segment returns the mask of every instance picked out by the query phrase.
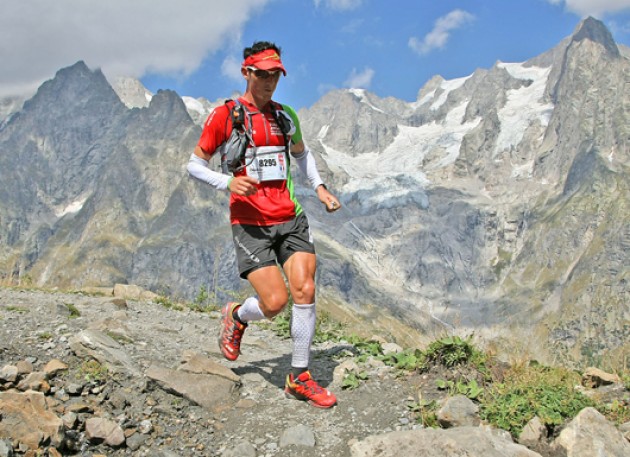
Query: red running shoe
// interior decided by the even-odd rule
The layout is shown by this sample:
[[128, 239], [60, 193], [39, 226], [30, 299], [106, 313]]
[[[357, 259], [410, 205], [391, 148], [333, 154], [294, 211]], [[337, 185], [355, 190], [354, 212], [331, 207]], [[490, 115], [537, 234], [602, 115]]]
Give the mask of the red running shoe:
[[246, 324], [242, 324], [233, 318], [233, 314], [240, 305], [241, 304], [232, 302], [226, 304], [222, 309], [222, 319], [219, 339], [218, 340], [221, 351], [226, 359], [234, 362], [238, 357], [240, 353], [240, 345], [243, 334], [247, 326]]
[[312, 377], [309, 371], [305, 371], [296, 378], [294, 378], [293, 374], [289, 374], [286, 379], [285, 389], [285, 393], [294, 397], [299, 400], [305, 400], [314, 407], [323, 408], [329, 408], [335, 405], [337, 401], [335, 395], [326, 389], [322, 388]]

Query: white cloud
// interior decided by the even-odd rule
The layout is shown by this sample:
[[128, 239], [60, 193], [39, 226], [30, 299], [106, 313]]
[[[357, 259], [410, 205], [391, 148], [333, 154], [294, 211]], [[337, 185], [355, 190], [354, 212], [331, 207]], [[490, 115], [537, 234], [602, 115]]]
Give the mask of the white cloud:
[[367, 89], [371, 85], [372, 79], [375, 73], [373, 69], [366, 67], [363, 71], [357, 72], [356, 68], [353, 68], [350, 75], [344, 83], [345, 86], [351, 88], [360, 88]]
[[440, 18], [435, 22], [433, 30], [425, 36], [423, 40], [413, 37], [410, 38], [408, 43], [410, 48], [421, 55], [425, 55], [436, 49], [442, 49], [446, 44], [452, 31], [459, 28], [466, 23], [474, 20], [474, 16], [466, 11], [457, 9]]
[[614, 13], [630, 9], [630, 0], [546, 0], [552, 4], [564, 4], [566, 9], [583, 17], [588, 16], [592, 16], [600, 18], [607, 13]]
[[243, 78], [241, 72], [241, 60], [240, 60], [233, 56], [228, 56], [230, 57], [225, 58], [222, 64], [221, 69], [222, 74], [227, 77], [235, 81], [242, 82]]
[[358, 8], [362, 4], [363, 0], [314, 0], [314, 4], [317, 9], [323, 4], [325, 8], [326, 7], [333, 10], [339, 11], [343, 11], [350, 10]]
[[204, 58], [225, 46], [238, 37], [243, 26], [253, 14], [262, 9], [270, 0], [181, 0], [177, 2], [156, 2], [152, 0], [110, 0], [106, 1], [82, 0], [29, 0], [4, 2], [0, 19], [0, 53], [3, 57], [0, 75], [0, 96], [15, 95], [35, 90], [44, 80], [51, 78], [57, 70], [83, 59], [91, 68], [102, 68], [108, 77], [123, 75], [137, 77], [150, 73], [158, 73], [173, 76], [185, 76], [197, 69]]

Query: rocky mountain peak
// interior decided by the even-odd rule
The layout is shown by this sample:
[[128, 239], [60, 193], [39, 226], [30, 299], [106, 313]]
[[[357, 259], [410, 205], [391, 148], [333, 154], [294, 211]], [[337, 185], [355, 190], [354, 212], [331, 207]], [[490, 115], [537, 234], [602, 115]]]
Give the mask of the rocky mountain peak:
[[333, 91], [326, 95], [311, 109], [304, 113], [302, 124], [306, 135], [319, 141], [325, 141], [327, 145], [335, 149], [346, 151], [355, 156], [367, 152], [382, 151], [392, 142], [398, 131], [397, 124], [397, 119], [380, 107], [381, 101], [376, 97], [363, 90], [357, 89]]
[[179, 125], [187, 125], [191, 124], [191, 118], [184, 102], [180, 96], [175, 92], [170, 90], [160, 90], [152, 98], [144, 114], [148, 117], [150, 125], [154, 126], [161, 130], [164, 129], [171, 129]]
[[418, 91], [417, 100], [419, 101], [432, 92], [438, 89], [440, 85], [444, 82], [444, 78], [439, 75], [435, 75]]
[[149, 90], [145, 88], [139, 80], [129, 77], [118, 77], [113, 79], [112, 84], [111, 84], [113, 88], [123, 102], [128, 108], [132, 108], [136, 107], [140, 108], [147, 107], [149, 104], [153, 95]]
[[88, 89], [92, 92], [96, 89], [103, 89], [108, 88], [111, 92], [111, 87], [100, 69], [90, 70], [83, 60], [76, 63], [68, 67], [60, 69], [56, 74], [54, 78], [44, 83], [41, 87], [38, 93], [45, 93], [58, 92], [69, 88], [76, 93]]
[[35, 115], [58, 119], [61, 116], [67, 116], [68, 112], [82, 113], [84, 112], [99, 113], [99, 116], [118, 111], [123, 107], [122, 103], [99, 68], [91, 71], [82, 60], [73, 65], [59, 70], [53, 79], [49, 80], [42, 84], [36, 94], [24, 104], [24, 112], [38, 111]]
[[180, 96], [175, 92], [171, 90], [160, 90], [156, 95], [152, 97], [149, 107], [151, 110], [168, 109], [182, 109], [186, 112], [186, 108], [184, 103]]
[[572, 37], [572, 42], [579, 42], [585, 40], [589, 40], [593, 42], [601, 44], [611, 56], [616, 57], [620, 56], [619, 50], [610, 32], [602, 22], [592, 17], [588, 17], [581, 22], [577, 27]]

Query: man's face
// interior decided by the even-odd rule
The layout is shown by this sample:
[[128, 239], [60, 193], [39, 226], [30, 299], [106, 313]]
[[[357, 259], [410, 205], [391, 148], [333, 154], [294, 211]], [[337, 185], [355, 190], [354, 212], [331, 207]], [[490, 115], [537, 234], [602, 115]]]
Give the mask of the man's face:
[[270, 71], [260, 70], [253, 67], [247, 67], [242, 69], [243, 75], [247, 81], [249, 90], [254, 95], [259, 97], [271, 99], [276, 89], [280, 76], [281, 71]]

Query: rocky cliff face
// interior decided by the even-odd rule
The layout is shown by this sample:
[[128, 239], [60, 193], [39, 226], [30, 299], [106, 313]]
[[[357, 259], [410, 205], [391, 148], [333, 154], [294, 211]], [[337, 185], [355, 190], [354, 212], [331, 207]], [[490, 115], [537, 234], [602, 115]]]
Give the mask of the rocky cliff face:
[[[7, 184], [2, 187], [2, 239], [6, 242], [3, 257], [6, 268], [3, 276], [22, 277], [27, 274], [40, 284], [56, 284], [74, 287], [80, 284], [93, 284], [135, 278], [157, 290], [185, 293], [185, 283], [207, 277], [206, 264], [214, 265], [214, 255], [223, 251], [207, 240], [222, 232], [212, 227], [226, 225], [225, 199], [189, 182], [185, 172], [186, 159], [197, 141], [200, 130], [191, 120], [182, 101], [174, 92], [161, 92], [153, 97], [149, 106], [143, 109], [126, 109], [100, 72], [92, 72], [81, 62], [74, 66], [60, 71], [53, 80], [45, 83], [20, 113], [10, 120], [1, 132], [3, 182]], [[170, 268], [157, 267], [169, 258], [178, 258]], [[189, 269], [179, 267], [179, 261], [188, 262]], [[224, 245], [230, 241], [222, 236]]]
[[[627, 299], [630, 241], [628, 201], [630, 63], [626, 48], [619, 48], [601, 22], [589, 18], [579, 24], [573, 35], [548, 52], [519, 65], [499, 62], [492, 68], [450, 82], [436, 76], [422, 88], [415, 103], [379, 98], [365, 91], [347, 90], [330, 93], [300, 115], [307, 142], [316, 153], [321, 172], [345, 203], [343, 211], [328, 216], [306, 186], [297, 195], [307, 210], [319, 241], [319, 301], [334, 314], [362, 326], [374, 325], [409, 345], [444, 331], [482, 334], [500, 346], [518, 342], [536, 358], [560, 358], [568, 363], [615, 361], [614, 354], [628, 352], [630, 310]], [[242, 284], [237, 277], [227, 221], [227, 197], [187, 178], [184, 166], [199, 136], [203, 113], [212, 106], [163, 91], [138, 104], [117, 85], [116, 93], [100, 72], [79, 63], [61, 71], [0, 126], [0, 272], [5, 282], [31, 280], [37, 284], [70, 287], [130, 282], [161, 293], [193, 298], [202, 286], [221, 299]]]

